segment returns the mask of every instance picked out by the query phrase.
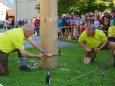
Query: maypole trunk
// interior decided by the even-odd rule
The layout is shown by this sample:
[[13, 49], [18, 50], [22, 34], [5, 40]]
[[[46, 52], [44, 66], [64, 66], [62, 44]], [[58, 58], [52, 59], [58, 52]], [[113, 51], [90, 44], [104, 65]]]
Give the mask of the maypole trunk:
[[[40, 32], [41, 41], [41, 45], [44, 49], [53, 54], [53, 55], [58, 54], [58, 34], [57, 19], [58, 19], [57, 12], [57, 0], [40, 0], [40, 28], [41, 34]], [[41, 60], [41, 68], [53, 68], [53, 69], [58, 67], [58, 60], [56, 56], [51, 56], [53, 57], [45, 57], [45, 58]]]

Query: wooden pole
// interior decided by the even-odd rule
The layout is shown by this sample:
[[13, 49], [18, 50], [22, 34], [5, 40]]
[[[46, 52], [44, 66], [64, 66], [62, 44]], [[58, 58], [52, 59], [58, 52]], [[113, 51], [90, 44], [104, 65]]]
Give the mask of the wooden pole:
[[[40, 29], [41, 33], [40, 31], [41, 35], [40, 33], [41, 41], [41, 46], [46, 50], [53, 54], [58, 54], [58, 35], [57, 31], [58, 33], [57, 24], [57, 18], [58, 20], [57, 11], [57, 0], [40, 0]], [[50, 68], [54, 69], [58, 67], [58, 60], [56, 56], [51, 56], [53, 57], [47, 57], [41, 60], [41, 65], [40, 63], [41, 68], [48, 68], [52, 69]]]

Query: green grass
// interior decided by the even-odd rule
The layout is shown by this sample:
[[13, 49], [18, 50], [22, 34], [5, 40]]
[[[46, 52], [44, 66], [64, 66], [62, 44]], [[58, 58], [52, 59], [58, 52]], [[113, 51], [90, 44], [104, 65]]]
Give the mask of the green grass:
[[[115, 68], [112, 68], [112, 65], [113, 61], [111, 61], [109, 69], [105, 69], [104, 66], [104, 65], [108, 59], [109, 56], [111, 52], [111, 50], [107, 51], [101, 51], [98, 53], [96, 58], [94, 62], [88, 65], [84, 65], [83, 62], [85, 51], [82, 47], [81, 47], [75, 42], [72, 46], [64, 47], [61, 48], [61, 56], [58, 57], [59, 61], [59, 68], [50, 70], [51, 74], [51, 79], [52, 81], [50, 86], [115, 86]], [[27, 72], [23, 72], [19, 71], [19, 67], [17, 54], [16, 52], [11, 54], [10, 53], [9, 60], [9, 66], [10, 74], [6, 76], [0, 76], [0, 83], [4, 85], [5, 86], [48, 86], [45, 82], [46, 69], [42, 69], [38, 68], [34, 69], [33, 72], [29, 73]], [[100, 71], [98, 70], [95, 71], [89, 74], [83, 76], [79, 78], [69, 81], [71, 79], [82, 75], [92, 71], [96, 69], [96, 65], [97, 66], [108, 75], [105, 77], [102, 76]], [[26, 50], [33, 53], [37, 53], [37, 50], [33, 49], [28, 49]], [[34, 60], [38, 61], [39, 64], [40, 62], [40, 60], [39, 59], [27, 58], [27, 61]], [[69, 70], [64, 70], [64, 69], [68, 69]]]

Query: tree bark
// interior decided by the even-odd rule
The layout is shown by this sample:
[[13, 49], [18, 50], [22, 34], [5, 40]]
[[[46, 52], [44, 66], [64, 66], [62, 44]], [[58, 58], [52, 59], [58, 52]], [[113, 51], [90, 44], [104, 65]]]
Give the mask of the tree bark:
[[[40, 0], [40, 29], [41, 33], [40, 31], [41, 42], [41, 46], [46, 50], [54, 55], [54, 54], [58, 54], [58, 34], [57, 19], [58, 19], [57, 12], [57, 0]], [[45, 57], [45, 58], [41, 60], [41, 68], [51, 68], [49, 69], [53, 68], [53, 69], [58, 67], [58, 58], [55, 56], [51, 56], [53, 57]]]

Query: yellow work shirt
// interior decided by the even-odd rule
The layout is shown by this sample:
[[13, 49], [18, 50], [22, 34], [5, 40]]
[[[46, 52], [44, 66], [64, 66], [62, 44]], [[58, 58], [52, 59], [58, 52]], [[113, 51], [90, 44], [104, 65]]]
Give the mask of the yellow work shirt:
[[31, 37], [25, 38], [24, 33], [22, 28], [15, 28], [10, 30], [9, 30], [0, 35], [0, 50], [6, 53], [9, 53], [15, 50], [16, 49], [24, 49], [24, 43], [23, 45], [24, 40], [28, 40], [28, 41], [32, 39]]
[[110, 26], [108, 29], [108, 37], [112, 37], [115, 36], [115, 26]]
[[95, 31], [95, 35], [93, 37], [89, 36], [88, 37], [85, 30], [80, 36], [78, 42], [86, 42], [86, 45], [91, 48], [94, 49], [98, 47], [102, 44], [103, 41], [107, 41], [108, 40], [104, 32], [100, 30], [96, 29]]

